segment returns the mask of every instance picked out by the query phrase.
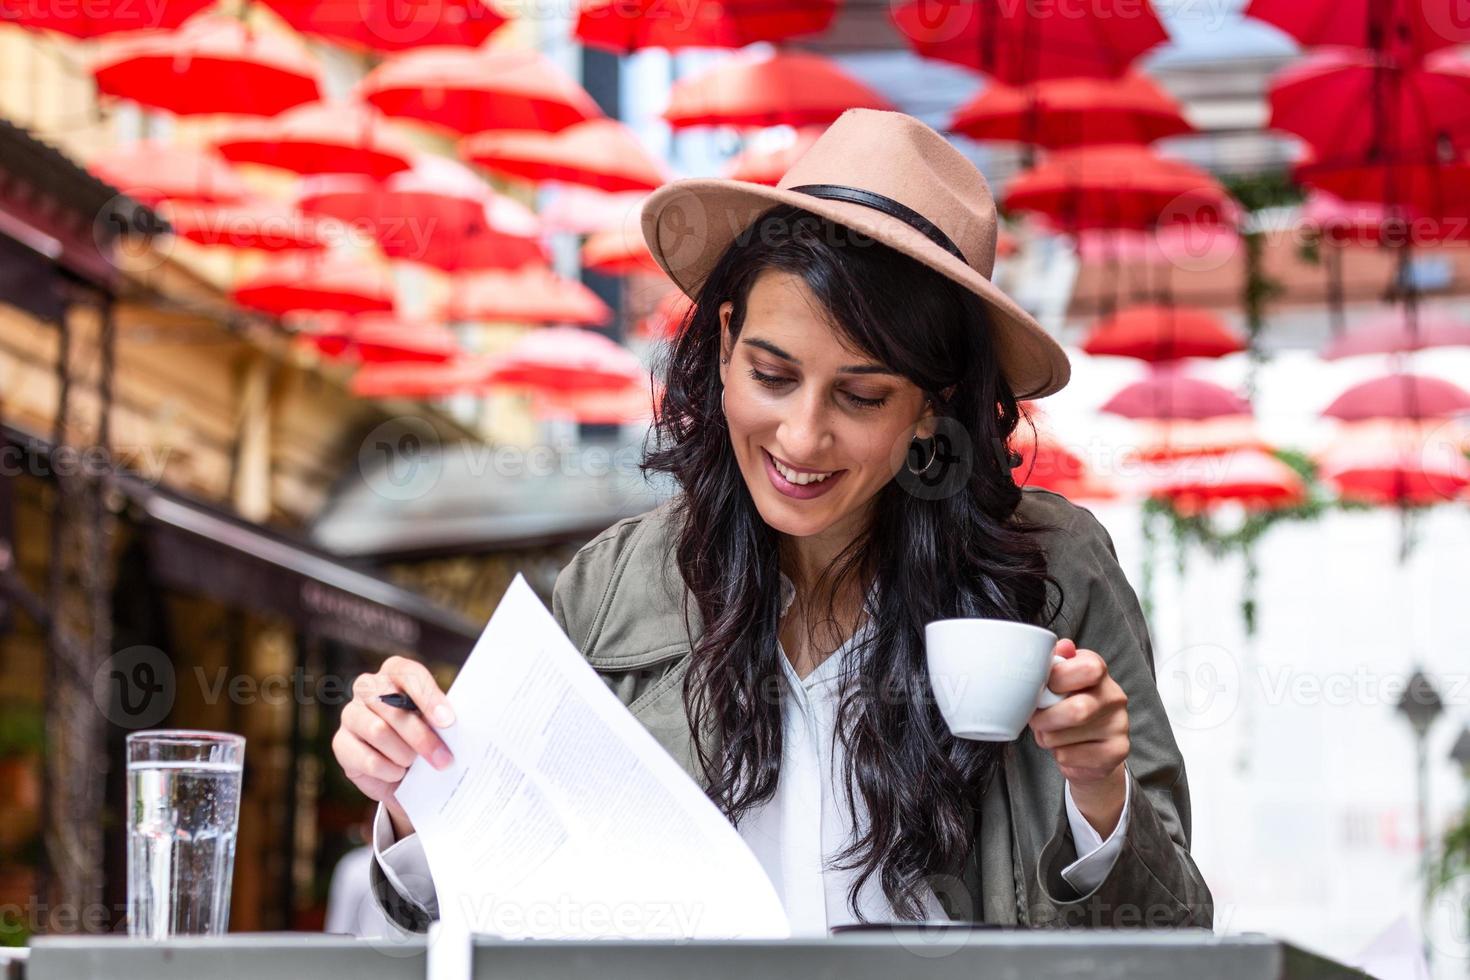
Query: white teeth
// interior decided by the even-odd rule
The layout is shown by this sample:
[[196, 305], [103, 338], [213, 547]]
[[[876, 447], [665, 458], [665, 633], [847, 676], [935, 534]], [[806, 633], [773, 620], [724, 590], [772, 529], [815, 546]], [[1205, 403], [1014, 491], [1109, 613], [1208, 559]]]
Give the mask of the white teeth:
[[820, 482], [830, 477], [832, 473], [827, 473], [818, 475], [812, 474], [799, 474], [788, 469], [773, 457], [771, 457], [775, 467], [782, 476], [792, 483], [799, 485], [805, 485]]

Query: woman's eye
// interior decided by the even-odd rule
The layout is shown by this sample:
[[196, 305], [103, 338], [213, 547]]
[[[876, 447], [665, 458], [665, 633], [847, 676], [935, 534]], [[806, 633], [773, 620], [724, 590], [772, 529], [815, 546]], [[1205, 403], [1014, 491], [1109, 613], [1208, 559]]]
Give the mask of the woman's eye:
[[855, 405], [864, 408], [877, 408], [882, 406], [886, 401], [886, 397], [872, 398], [867, 398], [849, 393], [848, 396]]
[[777, 387], [787, 382], [786, 379], [773, 375], [766, 374], [756, 369], [751, 369], [750, 373], [750, 377], [759, 383], [768, 387]]

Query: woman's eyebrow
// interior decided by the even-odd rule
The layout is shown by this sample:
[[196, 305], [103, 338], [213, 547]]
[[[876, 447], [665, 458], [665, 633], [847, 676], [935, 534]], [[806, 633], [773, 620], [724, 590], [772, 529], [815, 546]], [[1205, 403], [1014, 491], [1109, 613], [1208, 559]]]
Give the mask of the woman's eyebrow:
[[[741, 340], [742, 344], [753, 346], [766, 351], [771, 354], [799, 366], [801, 362], [796, 358], [773, 343], [761, 338], [750, 338]], [[880, 365], [850, 365], [838, 368], [838, 373], [859, 374], [879, 374], [896, 376], [896, 373]]]

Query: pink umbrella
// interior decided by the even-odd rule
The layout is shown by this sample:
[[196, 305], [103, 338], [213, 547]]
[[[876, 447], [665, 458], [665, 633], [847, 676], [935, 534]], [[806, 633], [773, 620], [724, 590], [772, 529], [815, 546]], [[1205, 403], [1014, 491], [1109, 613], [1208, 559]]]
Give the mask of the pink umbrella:
[[300, 311], [324, 311], [354, 314], [391, 311], [395, 303], [392, 286], [385, 272], [341, 254], [329, 252], [318, 255], [307, 253], [291, 253], [272, 258], [258, 273], [235, 287], [231, 293], [232, 299], [241, 306], [279, 316]]
[[251, 196], [247, 185], [225, 161], [213, 152], [192, 149], [187, 146], [159, 141], [138, 141], [111, 147], [93, 159], [89, 166], [92, 173], [134, 199], [150, 206], [166, 201], [217, 204], [232, 204], [245, 202]]
[[1324, 359], [1332, 360], [1350, 356], [1391, 354], [1447, 346], [1470, 346], [1470, 324], [1446, 313], [1420, 310], [1411, 318], [1400, 310], [1349, 329], [1347, 333], [1330, 344], [1322, 353]]
[[530, 132], [486, 132], [467, 137], [459, 146], [460, 156], [503, 175], [535, 181], [555, 181], [580, 184], [611, 192], [656, 189], [669, 179], [667, 168], [644, 149], [631, 128], [614, 120], [596, 119], [574, 124], [556, 133]]
[[375, 110], [356, 102], [310, 103], [289, 110], [274, 118], [244, 120], [228, 128], [214, 143], [220, 154], [231, 161], [271, 166], [301, 174], [361, 174], [380, 179], [409, 168], [414, 147], [393, 132], [388, 121]]
[[516, 342], [486, 377], [489, 383], [565, 392], [574, 391], [619, 390], [642, 379], [646, 375], [636, 356], [604, 335], [572, 327], [549, 327], [528, 332]]
[[99, 93], [116, 96], [179, 115], [226, 114], [270, 116], [320, 97], [316, 65], [304, 48], [281, 34], [255, 31], [237, 19], [213, 14], [202, 14], [189, 20], [176, 32], [151, 32], [108, 43], [90, 67]]
[[1128, 384], [1114, 395], [1101, 407], [1100, 411], [1134, 419], [1168, 420], [1179, 419], [1201, 420], [1219, 416], [1251, 414], [1250, 406], [1244, 399], [1220, 385], [1174, 371], [1160, 371], [1145, 379]]
[[1395, 373], [1356, 384], [1341, 393], [1321, 414], [1349, 422], [1378, 418], [1409, 419], [1444, 418], [1470, 412], [1470, 393], [1449, 381], [1434, 377], [1404, 373]]
[[445, 318], [454, 321], [492, 321], [597, 325], [609, 322], [613, 311], [590, 290], [581, 283], [556, 276], [550, 269], [543, 266], [528, 265], [511, 272], [486, 272], [458, 277], [454, 283]]
[[798, 127], [829, 124], [850, 107], [892, 110], [893, 106], [873, 89], [850, 75], [834, 61], [823, 56], [792, 51], [780, 51], [769, 55], [733, 55], [698, 76], [676, 82], [671, 89], [669, 105], [662, 116], [676, 129], [699, 126], [763, 127], [781, 125]]
[[550, 60], [535, 50], [487, 48], [476, 49], [426, 48], [397, 55], [379, 65], [359, 85], [360, 97], [390, 116], [412, 119], [462, 135], [495, 129], [559, 131], [575, 123], [603, 116], [592, 97]]

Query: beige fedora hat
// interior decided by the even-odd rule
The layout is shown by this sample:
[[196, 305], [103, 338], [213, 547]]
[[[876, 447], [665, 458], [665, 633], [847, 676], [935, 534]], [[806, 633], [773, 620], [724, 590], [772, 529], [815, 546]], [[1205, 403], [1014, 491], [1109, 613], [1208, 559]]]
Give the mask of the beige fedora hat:
[[654, 258], [685, 294], [694, 299], [725, 249], [747, 231], [762, 212], [781, 203], [795, 205], [883, 243], [945, 275], [979, 296], [988, 306], [1002, 372], [1017, 398], [1037, 398], [1060, 390], [1070, 378], [1070, 365], [1064, 350], [1023, 308], [991, 282], [997, 239], [997, 212], [988, 184], [979, 170], [938, 132], [907, 114], [869, 109], [845, 110], [773, 187], [727, 179], [683, 179], [664, 185], [646, 198], [641, 215], [644, 236]]

